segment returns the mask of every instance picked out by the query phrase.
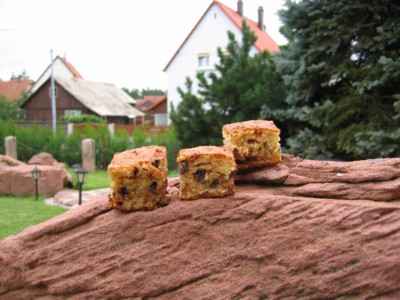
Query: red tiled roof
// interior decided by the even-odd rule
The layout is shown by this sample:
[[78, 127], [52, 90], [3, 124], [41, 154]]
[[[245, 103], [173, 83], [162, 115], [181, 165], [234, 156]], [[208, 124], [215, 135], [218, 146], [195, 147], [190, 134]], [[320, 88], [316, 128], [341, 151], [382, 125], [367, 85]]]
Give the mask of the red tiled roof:
[[258, 23], [248, 18], [240, 16], [237, 12], [227, 6], [216, 0], [213, 2], [218, 5], [221, 9], [228, 17], [240, 30], [242, 29], [243, 19], [245, 19], [249, 27], [255, 34], [257, 38], [256, 45], [255, 43], [256, 48], [260, 51], [268, 51], [272, 53], [275, 53], [279, 51], [279, 47], [275, 41], [264, 31], [258, 27]]
[[83, 77], [81, 75], [73, 65], [64, 58], [60, 57], [60, 58], [65, 65], [73, 75], [75, 77], [73, 78], [79, 79], [83, 79]]
[[23, 93], [28, 91], [31, 86], [33, 82], [34, 81], [28, 80], [12, 80], [8, 81], [0, 81], [0, 95], [5, 96], [8, 100], [12, 101], [16, 101], [21, 97]]
[[150, 111], [168, 99], [167, 98], [166, 96], [144, 96], [144, 99], [140, 99], [136, 100], [136, 108], [144, 112], [148, 112]]
[[279, 47], [275, 41], [264, 31], [259, 28], [257, 22], [245, 17], [240, 16], [236, 11], [230, 8], [217, 0], [213, 0], [213, 1], [202, 16], [177, 50], [164, 69], [166, 71], [190, 37], [199, 25], [205, 16], [214, 4], [218, 6], [227, 17], [241, 30], [244, 19], [245, 20], [250, 29], [256, 34], [257, 40], [255, 46], [259, 51], [268, 51], [272, 53], [279, 52]]

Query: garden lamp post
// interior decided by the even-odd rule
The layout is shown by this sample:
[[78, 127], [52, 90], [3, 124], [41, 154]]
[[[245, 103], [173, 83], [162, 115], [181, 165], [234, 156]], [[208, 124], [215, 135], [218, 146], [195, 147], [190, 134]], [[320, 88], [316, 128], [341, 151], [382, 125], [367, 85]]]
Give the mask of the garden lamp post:
[[40, 175], [40, 171], [36, 165], [32, 170], [31, 173], [32, 177], [34, 181], [35, 187], [35, 199], [38, 200], [39, 196], [39, 190], [38, 183]]
[[85, 177], [87, 173], [84, 169], [79, 166], [80, 167], [75, 168], [75, 171], [77, 176], [77, 180], [79, 191], [79, 205], [83, 204], [82, 203], [82, 190], [85, 179]]

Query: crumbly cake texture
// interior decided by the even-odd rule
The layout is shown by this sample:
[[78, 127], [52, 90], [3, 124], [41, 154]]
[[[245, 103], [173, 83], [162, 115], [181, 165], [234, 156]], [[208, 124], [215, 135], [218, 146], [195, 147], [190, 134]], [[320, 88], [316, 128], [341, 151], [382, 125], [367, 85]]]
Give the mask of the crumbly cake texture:
[[201, 146], [194, 148], [181, 150], [178, 155], [177, 160], [179, 168], [180, 178], [180, 199], [185, 200], [193, 200], [201, 198], [212, 198], [228, 196], [234, 194], [234, 174], [236, 170], [236, 164], [232, 152], [221, 147], [209, 146]]
[[258, 120], [228, 124], [223, 127], [223, 135], [225, 147], [231, 150], [235, 157], [239, 170], [247, 170], [245, 169], [274, 165], [278, 164], [281, 160], [280, 137], [280, 131], [272, 121]]
[[149, 146], [130, 150], [114, 155], [112, 161], [108, 167], [108, 173], [111, 179], [111, 185], [112, 193], [109, 198], [111, 207], [124, 211], [151, 210], [163, 205], [165, 201], [167, 185], [167, 177], [168, 173], [167, 166], [167, 152], [165, 147], [153, 146]]

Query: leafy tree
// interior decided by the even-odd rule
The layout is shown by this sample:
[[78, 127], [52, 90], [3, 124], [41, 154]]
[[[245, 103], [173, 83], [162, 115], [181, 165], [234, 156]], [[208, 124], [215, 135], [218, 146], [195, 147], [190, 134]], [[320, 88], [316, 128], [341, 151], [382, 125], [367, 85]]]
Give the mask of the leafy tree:
[[288, 87], [289, 94], [286, 100], [290, 108], [281, 114], [291, 125], [290, 138], [287, 142], [291, 151], [313, 157], [333, 157], [343, 159], [351, 159], [381, 156], [392, 156], [400, 154], [399, 138], [400, 102], [400, 34], [400, 3], [391, 0], [351, 1], [342, 0], [332, 1], [327, 0], [315, 1], [309, 0], [295, 1], [287, 0], [285, 9], [279, 13], [284, 24], [281, 30], [289, 41], [288, 46], [282, 49], [278, 65]]
[[218, 50], [219, 63], [215, 65], [215, 71], [207, 72], [199, 72], [196, 77], [198, 84], [198, 93], [193, 93], [193, 83], [191, 79], [187, 80], [185, 89], [179, 88], [178, 91], [182, 100], [176, 109], [172, 107], [171, 119], [176, 129], [178, 138], [184, 146], [192, 146], [202, 144], [221, 144], [221, 129], [224, 124], [234, 122], [260, 118], [260, 112], [264, 106], [265, 115], [273, 119], [272, 110], [281, 108], [285, 98], [285, 91], [282, 79], [277, 71], [272, 56], [266, 52], [251, 54], [257, 38], [244, 22], [242, 33], [242, 39], [239, 43], [232, 32], [228, 32], [229, 42], [225, 51], [220, 48]]
[[4, 97], [5, 96], [0, 95], [0, 121], [16, 120], [21, 118], [21, 112], [18, 105], [15, 103], [11, 102]]
[[166, 95], [165, 91], [158, 89], [149, 88], [143, 89], [142, 90], [134, 88], [134, 89], [123, 88], [124, 91], [128, 94], [134, 99], [143, 99], [144, 96], [155, 95], [155, 96], [159, 96]]
[[146, 88], [147, 89], [142, 89], [141, 93], [142, 97], [147, 96], [162, 96], [166, 95], [166, 92], [160, 89]]
[[12, 74], [10, 80], [30, 80], [30, 78], [26, 71], [24, 69], [20, 74], [14, 75], [16, 74]]
[[139, 89], [134, 89], [122, 88], [123, 90], [124, 91], [134, 99], [140, 99], [141, 97], [141, 93]]

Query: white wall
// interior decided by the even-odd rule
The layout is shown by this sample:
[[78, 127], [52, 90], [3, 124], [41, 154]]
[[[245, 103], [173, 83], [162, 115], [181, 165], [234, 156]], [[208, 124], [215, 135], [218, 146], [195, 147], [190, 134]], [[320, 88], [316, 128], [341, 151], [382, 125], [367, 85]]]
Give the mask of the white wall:
[[[177, 90], [178, 86], [182, 88], [185, 86], [186, 77], [190, 77], [194, 82], [194, 91], [197, 92], [197, 82], [195, 79], [196, 73], [200, 70], [198, 67], [198, 54], [203, 53], [210, 53], [210, 66], [214, 66], [218, 62], [217, 51], [218, 47], [226, 47], [228, 43], [227, 30], [232, 31], [240, 42], [242, 33], [221, 10], [218, 6], [214, 4], [190, 38], [183, 47], [175, 59], [171, 64], [167, 70], [168, 80], [168, 101], [176, 107], [181, 100]], [[254, 48], [253, 52], [257, 52]]]

